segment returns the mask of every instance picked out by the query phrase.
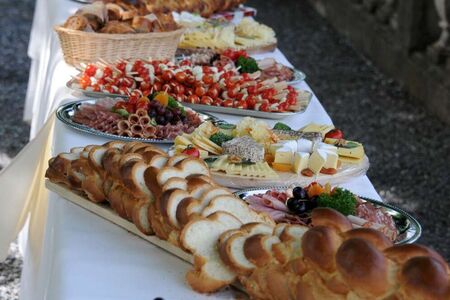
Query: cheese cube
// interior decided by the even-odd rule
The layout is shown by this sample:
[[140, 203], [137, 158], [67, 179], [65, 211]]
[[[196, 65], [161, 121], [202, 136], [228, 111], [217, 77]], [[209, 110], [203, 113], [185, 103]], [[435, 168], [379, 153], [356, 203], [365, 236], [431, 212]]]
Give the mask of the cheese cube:
[[338, 161], [338, 155], [336, 152], [325, 150], [326, 154], [327, 154], [326, 161], [323, 167], [323, 168], [330, 169], [337, 169]]
[[298, 140], [297, 141], [297, 147], [296, 152], [305, 152], [309, 153], [313, 152], [313, 142], [307, 139], [301, 138]]
[[312, 153], [308, 162], [308, 167], [313, 173], [318, 174], [319, 174], [321, 170], [324, 166], [327, 160], [327, 152], [323, 150], [319, 149]]
[[270, 144], [269, 147], [269, 153], [273, 155], [275, 155], [276, 151], [284, 146], [283, 145], [282, 143], [276, 143], [274, 144]]
[[282, 147], [275, 152], [275, 155], [274, 162], [280, 164], [287, 164], [292, 165], [293, 163], [293, 151], [291, 151], [291, 149], [286, 147]]
[[308, 168], [308, 163], [310, 156], [310, 154], [306, 152], [296, 152], [294, 155], [294, 172], [298, 174], [300, 174], [302, 170]]

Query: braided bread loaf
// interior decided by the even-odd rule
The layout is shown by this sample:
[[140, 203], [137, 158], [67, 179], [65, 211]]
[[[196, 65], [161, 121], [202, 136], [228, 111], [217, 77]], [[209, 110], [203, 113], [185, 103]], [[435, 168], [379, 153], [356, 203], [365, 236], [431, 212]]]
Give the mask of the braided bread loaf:
[[450, 299], [449, 267], [442, 257], [434, 251], [419, 245], [392, 246], [392, 242], [380, 232], [366, 228], [353, 229], [347, 218], [332, 209], [318, 208], [312, 212], [312, 228], [281, 223], [276, 225], [266, 214], [253, 212], [242, 200], [234, 196], [229, 190], [219, 186], [211, 179], [208, 168], [203, 161], [182, 154], [170, 157], [158, 147], [136, 142], [110, 142], [100, 146], [90, 145], [83, 148], [74, 148], [51, 159], [46, 175], [51, 181], [65, 186], [95, 202], [108, 202], [120, 216], [131, 221], [145, 234], [154, 234], [194, 255], [194, 269], [185, 276], [192, 288], [200, 292], [213, 292], [239, 280], [250, 296], [256, 299]]

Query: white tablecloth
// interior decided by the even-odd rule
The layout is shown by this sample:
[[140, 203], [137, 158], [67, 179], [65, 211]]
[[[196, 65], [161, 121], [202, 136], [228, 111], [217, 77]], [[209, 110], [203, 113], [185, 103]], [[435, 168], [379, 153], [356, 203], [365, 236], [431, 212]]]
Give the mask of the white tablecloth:
[[[228, 290], [209, 296], [200, 295], [192, 291], [184, 281], [184, 275], [190, 266], [186, 263], [141, 239], [50, 192], [47, 215], [43, 214], [45, 230], [37, 252], [35, 243], [32, 248], [29, 244], [25, 252], [25, 260], [21, 283], [21, 299], [152, 299], [159, 297], [166, 299], [195, 299], [212, 298], [229, 299], [233, 296]], [[52, 31], [52, 26], [62, 21], [80, 5], [69, 0], [37, 0], [35, 16], [29, 50], [29, 55], [33, 59], [27, 98], [27, 110], [24, 115], [32, 120], [32, 137], [36, 134], [54, 109], [63, 102], [75, 98], [64, 85], [76, 71], [63, 62], [56, 35]], [[67, 152], [71, 147], [103, 143], [107, 140], [98, 137], [86, 135], [65, 126], [57, 120], [54, 131], [52, 153]], [[313, 97], [311, 104], [304, 114], [287, 118], [283, 121], [296, 128], [313, 121], [317, 123], [332, 123], [330, 118], [317, 99]], [[342, 185], [355, 193], [379, 200], [379, 196], [366, 176], [360, 176]], [[282, 53], [278, 51], [265, 55], [274, 56], [279, 62], [288, 63]], [[230, 122], [237, 121], [240, 117], [225, 115], [216, 115]], [[297, 86], [304, 89], [310, 89], [305, 82]]]

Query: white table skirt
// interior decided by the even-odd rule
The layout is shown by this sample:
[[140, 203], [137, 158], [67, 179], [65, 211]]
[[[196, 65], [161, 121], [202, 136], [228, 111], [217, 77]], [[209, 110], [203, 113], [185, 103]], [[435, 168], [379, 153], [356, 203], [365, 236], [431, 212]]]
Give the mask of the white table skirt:
[[[201, 299], [206, 298], [231, 299], [232, 295], [229, 290], [209, 296], [201, 295], [192, 291], [184, 281], [184, 275], [190, 266], [186, 263], [141, 239], [50, 192], [44, 235], [38, 255], [34, 249], [27, 248], [21, 282], [21, 299], [152, 299], [159, 297], [166, 299]], [[28, 91], [27, 107], [33, 109], [24, 114], [32, 119], [32, 137], [36, 134], [54, 109], [63, 102], [75, 98], [64, 85], [76, 71], [64, 63], [56, 36], [52, 31], [52, 25], [62, 22], [71, 12], [75, 11], [79, 4], [66, 0], [38, 0], [33, 25], [29, 53], [33, 60]], [[71, 147], [105, 143], [103, 138], [84, 134], [69, 128], [57, 121], [53, 138], [54, 143], [53, 154], [68, 151]], [[304, 114], [287, 118], [283, 121], [296, 128], [311, 122], [331, 124], [330, 118], [315, 95], [309, 107]], [[341, 185], [360, 195], [376, 199], [380, 199], [372, 184], [366, 176], [361, 176]], [[282, 53], [278, 51], [259, 56], [272, 56], [282, 63], [289, 64]], [[237, 122], [241, 117], [217, 114], [217, 116], [231, 122]], [[301, 83], [297, 87], [310, 90], [306, 83]]]

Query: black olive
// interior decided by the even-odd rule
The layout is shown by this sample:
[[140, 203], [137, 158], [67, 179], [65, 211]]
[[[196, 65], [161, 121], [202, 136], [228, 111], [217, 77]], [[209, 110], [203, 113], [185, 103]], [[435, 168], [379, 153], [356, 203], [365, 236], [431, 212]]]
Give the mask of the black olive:
[[287, 205], [288, 209], [294, 213], [299, 214], [306, 212], [308, 210], [307, 207], [306, 202], [309, 202], [304, 200], [294, 198], [290, 198], [289, 200], [288, 198]]
[[299, 199], [307, 199], [307, 193], [305, 189], [301, 187], [295, 187], [293, 190], [293, 194], [294, 198]]

